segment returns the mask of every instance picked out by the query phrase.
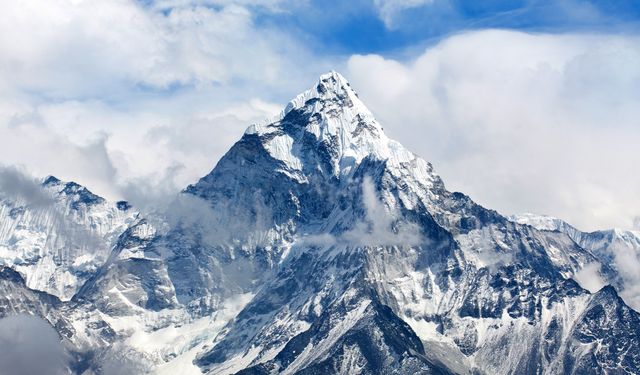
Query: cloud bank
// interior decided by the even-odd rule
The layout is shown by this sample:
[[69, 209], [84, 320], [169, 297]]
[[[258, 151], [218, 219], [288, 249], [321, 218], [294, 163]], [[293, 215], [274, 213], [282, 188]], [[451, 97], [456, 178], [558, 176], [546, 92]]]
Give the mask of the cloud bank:
[[[640, 74], [640, 43], [636, 36], [617, 34], [535, 34], [494, 30], [469, 32], [444, 39], [415, 56], [416, 45], [397, 55], [414, 55], [411, 59], [369, 55], [328, 55], [317, 51], [304, 33], [259, 19], [259, 15], [285, 14], [292, 7], [288, 1], [175, 0], [136, 2], [129, 0], [74, 1], [70, 0], [36, 0], [28, 2], [5, 2], [0, 5], [0, 135], [0, 159], [6, 165], [19, 165], [36, 177], [52, 174], [66, 180], [75, 180], [107, 198], [131, 200], [140, 207], [155, 206], [208, 172], [248, 125], [274, 115], [292, 97], [310, 86], [319, 73], [333, 68], [342, 71], [392, 136], [426, 159], [432, 161], [451, 189], [463, 191], [484, 205], [506, 213], [534, 212], [560, 217], [584, 230], [614, 227], [632, 228], [640, 210], [635, 194], [640, 188], [640, 176], [634, 172], [640, 160], [635, 148], [640, 140], [637, 124]], [[384, 15], [442, 6], [442, 2], [416, 1], [389, 2], [380, 0], [371, 5], [383, 20]]]
[[49, 324], [40, 318], [27, 315], [18, 315], [0, 319], [0, 367], [0, 375], [22, 375], [45, 374], [58, 375], [67, 374], [65, 353], [57, 333]]
[[[156, 188], [174, 193], [206, 173], [249, 125], [277, 113], [281, 106], [293, 93], [303, 90], [310, 78], [329, 68], [321, 59], [312, 56], [305, 45], [276, 27], [257, 23], [253, 2], [209, 1], [139, 2], [128, 0], [73, 1], [69, 0], [36, 0], [28, 2], [3, 2], [0, 6], [0, 159], [7, 165], [21, 165], [36, 177], [51, 174], [66, 180], [75, 180], [110, 198], [141, 199], [137, 186], [144, 181]], [[277, 2], [258, 6], [265, 11], [277, 11]]]
[[0, 198], [7, 198], [13, 201], [22, 201], [33, 207], [46, 207], [53, 204], [54, 200], [42, 187], [40, 183], [16, 167], [12, 166], [4, 166], [0, 165]]
[[640, 142], [640, 129], [637, 125], [640, 97], [640, 38], [622, 35], [551, 35], [492, 30], [454, 36], [428, 49], [417, 58], [409, 62], [393, 60], [377, 55], [356, 55], [349, 59], [347, 76], [391, 136], [433, 163], [451, 189], [465, 192], [480, 203], [505, 213], [534, 212], [559, 217], [584, 230], [614, 227], [631, 228], [640, 208], [636, 195], [640, 188], [640, 175], [633, 172], [640, 161], [637, 146]]

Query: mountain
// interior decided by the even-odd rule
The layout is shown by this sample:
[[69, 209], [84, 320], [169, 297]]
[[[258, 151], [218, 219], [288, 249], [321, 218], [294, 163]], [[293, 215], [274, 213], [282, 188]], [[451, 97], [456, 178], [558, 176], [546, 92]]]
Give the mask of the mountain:
[[0, 196], [0, 265], [10, 267], [20, 273], [29, 288], [49, 293], [63, 300], [69, 300], [92, 273], [96, 271], [109, 256], [112, 242], [128, 227], [136, 215], [126, 202], [111, 203], [93, 193], [86, 188], [73, 182], [63, 182], [50, 175], [41, 183], [43, 198], [36, 202]]
[[[43, 316], [63, 333], [65, 345], [73, 355], [72, 372], [104, 374], [115, 363], [120, 372], [188, 373], [231, 374], [535, 374], [636, 373], [640, 367], [640, 315], [619, 297], [614, 284], [591, 293], [574, 280], [575, 275], [599, 258], [562, 230], [543, 230], [516, 222], [477, 204], [462, 193], [448, 191], [431, 165], [389, 138], [346, 80], [336, 72], [323, 75], [311, 89], [293, 99], [273, 122], [251, 126], [208, 175], [183, 190], [164, 214], [135, 218], [113, 243], [110, 254], [67, 302], [31, 289], [18, 273], [6, 269], [0, 311], [24, 311]], [[603, 265], [600, 272], [615, 279], [616, 269]]]
[[563, 232], [570, 236], [578, 245], [592, 252], [602, 261], [606, 263], [611, 261], [615, 256], [616, 249], [627, 248], [640, 253], [640, 232], [636, 231], [615, 229], [601, 230], [590, 232], [581, 231], [561, 219], [543, 215], [530, 214], [525, 214], [508, 216], [510, 220], [520, 224], [530, 225], [540, 230]]
[[540, 230], [553, 231], [565, 233], [578, 245], [591, 253], [596, 258], [595, 262], [584, 264], [577, 271], [573, 277], [589, 290], [598, 289], [605, 284], [616, 285], [621, 292], [621, 295], [626, 302], [637, 310], [640, 310], [640, 291], [637, 287], [640, 283], [640, 274], [638, 270], [640, 266], [640, 232], [627, 230], [614, 229], [585, 232], [581, 231], [560, 219], [543, 215], [527, 214], [511, 215], [509, 219], [515, 222], [532, 226]]

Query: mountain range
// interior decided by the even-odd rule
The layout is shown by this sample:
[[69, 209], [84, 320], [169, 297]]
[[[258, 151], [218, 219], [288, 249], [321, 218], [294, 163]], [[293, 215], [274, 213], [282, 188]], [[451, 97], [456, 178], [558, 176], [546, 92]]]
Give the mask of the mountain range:
[[66, 372], [76, 374], [150, 373], [167, 374], [633, 374], [640, 372], [640, 319], [639, 276], [632, 266], [640, 257], [640, 233], [629, 231], [582, 232], [561, 220], [532, 214], [507, 217], [481, 206], [462, 193], [448, 191], [432, 165], [389, 138], [344, 77], [334, 71], [322, 76], [312, 88], [294, 98], [274, 120], [250, 126], [210, 173], [183, 190], [163, 212], [142, 214], [126, 202], [109, 202], [79, 185], [48, 176], [39, 187], [47, 199], [38, 202], [7, 198], [0, 199], [0, 317], [22, 314], [41, 316], [57, 331], [65, 351]]

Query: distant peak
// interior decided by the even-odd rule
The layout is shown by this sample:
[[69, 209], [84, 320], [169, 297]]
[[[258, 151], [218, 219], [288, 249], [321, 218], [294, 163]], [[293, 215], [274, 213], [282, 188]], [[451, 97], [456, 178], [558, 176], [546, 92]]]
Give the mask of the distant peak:
[[76, 208], [80, 204], [90, 205], [104, 203], [105, 199], [93, 193], [85, 187], [73, 181], [63, 181], [54, 176], [50, 175], [43, 180], [42, 185], [43, 187], [55, 192], [59, 195], [70, 197], [74, 200], [72, 207]]
[[529, 213], [524, 213], [522, 214], [518, 214], [507, 216], [508, 220], [519, 224], [531, 226], [539, 230], [543, 230], [554, 231], [561, 230], [562, 227], [569, 224], [558, 218], [546, 215]]
[[55, 177], [56, 176], [49, 175], [43, 180], [42, 185], [45, 186], [49, 186], [56, 185], [61, 183], [61, 180]]

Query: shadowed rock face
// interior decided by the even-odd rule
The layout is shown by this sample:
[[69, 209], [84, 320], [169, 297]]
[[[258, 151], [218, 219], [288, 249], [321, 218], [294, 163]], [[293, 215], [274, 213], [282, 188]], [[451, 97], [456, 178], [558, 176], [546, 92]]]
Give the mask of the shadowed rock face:
[[[569, 277], [597, 257], [563, 232], [539, 230], [510, 221], [496, 212], [479, 206], [463, 193], [449, 192], [431, 165], [389, 138], [343, 77], [333, 72], [322, 76], [313, 88], [295, 98], [272, 123], [251, 126], [209, 174], [183, 191], [164, 218], [137, 219], [114, 241], [109, 257], [88, 279], [70, 302], [52, 302], [30, 293], [28, 306], [36, 310], [43, 304], [58, 312], [69, 312], [85, 331], [69, 333], [68, 343], [84, 354], [82, 367], [99, 370], [108, 345], [124, 342], [153, 368], [180, 360], [210, 374], [483, 374], [634, 373], [639, 367], [639, 314], [625, 305], [611, 286], [592, 295]], [[102, 204], [85, 193], [78, 204]], [[150, 346], [134, 346], [145, 332]], [[7, 273], [8, 283], [29, 290]], [[189, 339], [181, 341], [170, 336], [177, 332]], [[116, 210], [129, 210], [118, 202]], [[0, 301], [6, 305], [15, 304], [9, 299]], [[47, 180], [44, 185], [61, 183]]]

